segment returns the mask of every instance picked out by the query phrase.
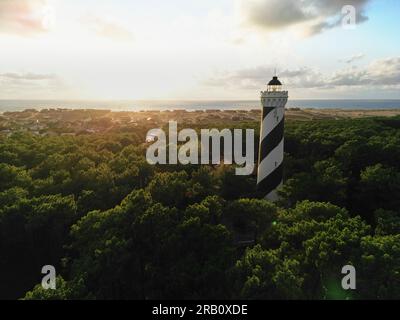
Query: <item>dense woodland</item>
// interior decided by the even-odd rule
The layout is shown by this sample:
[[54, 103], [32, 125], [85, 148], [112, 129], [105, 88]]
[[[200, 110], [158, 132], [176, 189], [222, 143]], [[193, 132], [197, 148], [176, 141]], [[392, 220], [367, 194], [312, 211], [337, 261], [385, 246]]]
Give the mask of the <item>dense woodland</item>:
[[[266, 201], [256, 192], [256, 176], [236, 176], [233, 166], [150, 166], [145, 159], [147, 126], [139, 126], [133, 129], [73, 136], [37, 136], [23, 132], [0, 138], [0, 298], [7, 299], [235, 299], [400, 299], [400, 117], [394, 118], [373, 118], [353, 120], [287, 121], [285, 136], [285, 184], [280, 191], [281, 201], [275, 204]], [[347, 264], [355, 265], [357, 272], [357, 291], [341, 290], [341, 268]], [[57, 270], [57, 290], [45, 290], [40, 286], [42, 265], [55, 265]], [[258, 128], [258, 122], [242, 123], [243, 128]], [[227, 125], [215, 122], [215, 128]]]

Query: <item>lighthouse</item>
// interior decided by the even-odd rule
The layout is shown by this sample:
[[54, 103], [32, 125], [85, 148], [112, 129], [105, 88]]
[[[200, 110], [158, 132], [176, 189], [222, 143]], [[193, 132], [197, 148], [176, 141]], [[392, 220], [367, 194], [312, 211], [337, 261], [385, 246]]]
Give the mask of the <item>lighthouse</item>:
[[283, 91], [282, 84], [276, 75], [268, 84], [267, 90], [261, 92], [262, 116], [260, 134], [260, 140], [257, 179], [257, 187], [260, 192], [265, 195], [266, 200], [277, 201], [278, 197], [276, 190], [283, 182], [283, 169], [284, 147], [284, 130], [285, 106], [288, 100], [288, 91]]

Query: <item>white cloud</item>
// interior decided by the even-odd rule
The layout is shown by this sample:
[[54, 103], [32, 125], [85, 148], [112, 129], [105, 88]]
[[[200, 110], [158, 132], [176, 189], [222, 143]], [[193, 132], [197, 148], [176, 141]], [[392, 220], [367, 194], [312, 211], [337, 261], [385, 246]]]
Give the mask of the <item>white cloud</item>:
[[339, 60], [339, 62], [341, 62], [345, 63], [350, 64], [356, 61], [363, 59], [365, 56], [364, 54], [360, 53], [361, 54], [357, 54], [347, 58]]
[[98, 36], [115, 40], [122, 41], [126, 41], [133, 40], [134, 36], [132, 32], [126, 27], [117, 21], [110, 19], [102, 18], [98, 16], [91, 15], [87, 15], [81, 19], [82, 24], [86, 25], [90, 30]]
[[4, 33], [22, 35], [30, 35], [45, 32], [48, 26], [48, 15], [47, 4], [45, 0], [0, 0], [0, 33]]
[[26, 73], [0, 73], [0, 79], [13, 80], [24, 80], [28, 81], [43, 80], [52, 80], [57, 78], [56, 75], [52, 74], [46, 74]]
[[[307, 67], [295, 69], [285, 69], [278, 72], [280, 78], [284, 84], [293, 89], [306, 88], [329, 89], [347, 87], [364, 87], [366, 88], [371, 86], [383, 88], [388, 87], [400, 87], [400, 57], [394, 57], [375, 61], [365, 67], [359, 68], [354, 67], [338, 71], [332, 74], [323, 74], [321, 71]], [[263, 88], [274, 73], [274, 68], [269, 66], [260, 66], [250, 69], [243, 69], [216, 75], [203, 82], [204, 85], [211, 87], [219, 87], [256, 90]]]
[[[260, 66], [250, 69], [243, 69], [232, 72], [224, 73], [226, 74], [221, 73], [204, 81], [203, 84], [212, 87], [217, 86], [229, 88], [247, 89], [256, 90], [262, 89], [270, 79], [275, 72], [275, 69], [271, 66]], [[322, 74], [310, 68], [304, 67], [296, 69], [287, 69], [278, 71], [279, 76], [284, 82], [285, 85], [292, 86], [299, 88], [312, 88], [321, 86], [321, 82]]]
[[68, 88], [67, 87], [63, 80], [54, 74], [24, 73], [18, 73], [11, 72], [7, 73], [0, 73], [0, 98], [16, 98], [20, 99], [27, 98], [31, 98], [35, 97], [41, 99], [43, 94], [47, 97], [57, 97]]
[[238, 0], [238, 6], [239, 14], [244, 25], [268, 31], [288, 28], [294, 26], [298, 29], [301, 28], [303, 32], [309, 35], [314, 35], [341, 25], [342, 13], [343, 6], [348, 5], [353, 5], [356, 10], [357, 23], [361, 23], [369, 19], [365, 13], [366, 5], [372, 0], [353, 0], [350, 2], [347, 0]]
[[364, 68], [353, 68], [338, 72], [331, 77], [330, 80], [331, 85], [336, 86], [374, 86], [378, 87], [393, 86], [397, 87], [400, 86], [400, 57], [394, 57], [375, 61], [366, 67]]

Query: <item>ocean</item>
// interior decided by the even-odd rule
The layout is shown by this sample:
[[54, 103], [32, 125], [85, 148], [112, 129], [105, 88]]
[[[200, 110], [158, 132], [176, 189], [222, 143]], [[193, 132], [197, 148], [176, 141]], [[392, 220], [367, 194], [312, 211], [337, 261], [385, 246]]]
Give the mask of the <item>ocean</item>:
[[[46, 100], [0, 100], [0, 113], [8, 111], [21, 111], [31, 108], [37, 109], [56, 108], [79, 109], [104, 109], [116, 111], [162, 110], [183, 109], [189, 110], [210, 109], [220, 109], [224, 110], [235, 109], [241, 109], [246, 110], [260, 108], [260, 101], [246, 101], [214, 100], [200, 101], [191, 100], [186, 101], [172, 100], [165, 101], [157, 100], [140, 100], [118, 101], [98, 101]], [[400, 109], [400, 100], [289, 100], [287, 107], [327, 109]]]

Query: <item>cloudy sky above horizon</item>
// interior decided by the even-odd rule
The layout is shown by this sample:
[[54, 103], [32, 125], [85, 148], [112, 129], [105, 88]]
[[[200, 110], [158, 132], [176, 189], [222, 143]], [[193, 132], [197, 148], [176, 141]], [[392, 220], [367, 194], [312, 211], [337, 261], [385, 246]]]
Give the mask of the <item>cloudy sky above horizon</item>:
[[[55, 0], [0, 0], [0, 99], [187, 99], [224, 99], [257, 100], [259, 94], [276, 70], [293, 99], [400, 99], [400, 44], [398, 40], [400, 1], [396, 0], [149, 0], [83, 0], [77, 1]], [[356, 25], [352, 28], [343, 28], [342, 23], [345, 16], [341, 9], [347, 4], [355, 8]]]

